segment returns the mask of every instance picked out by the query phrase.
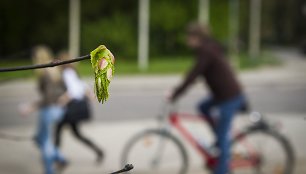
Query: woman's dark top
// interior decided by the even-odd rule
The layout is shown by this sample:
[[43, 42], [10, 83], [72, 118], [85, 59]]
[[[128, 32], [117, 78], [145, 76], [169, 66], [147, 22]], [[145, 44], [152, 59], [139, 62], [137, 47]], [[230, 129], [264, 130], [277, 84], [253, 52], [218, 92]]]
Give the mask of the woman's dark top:
[[229, 64], [226, 60], [224, 56], [224, 51], [220, 45], [215, 41], [211, 39], [205, 39], [200, 47], [196, 51], [196, 58], [195, 63], [193, 67], [186, 77], [182, 84], [176, 89], [172, 97], [172, 100], [176, 100], [192, 83], [198, 76], [204, 77], [205, 80], [215, 100], [219, 102], [225, 101], [234, 97], [242, 92], [241, 88]]

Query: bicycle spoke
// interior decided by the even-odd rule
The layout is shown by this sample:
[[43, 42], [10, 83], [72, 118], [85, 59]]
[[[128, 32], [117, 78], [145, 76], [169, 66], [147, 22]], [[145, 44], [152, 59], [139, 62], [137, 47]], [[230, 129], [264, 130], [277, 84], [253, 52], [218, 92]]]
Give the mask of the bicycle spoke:
[[126, 152], [123, 157], [123, 163], [131, 163], [136, 167], [133, 171], [134, 174], [140, 173], [145, 174], [151, 173], [153, 174], [164, 173], [183, 174], [185, 171], [187, 160], [186, 153], [181, 144], [174, 137], [169, 134], [164, 134], [157, 130], [153, 130], [142, 134], [131, 140], [126, 149]]
[[158, 166], [162, 161], [162, 157], [165, 147], [166, 143], [166, 139], [164, 137], [160, 137], [160, 140], [159, 140], [157, 149], [155, 157], [152, 162], [153, 162], [153, 166], [155, 167], [159, 167]]

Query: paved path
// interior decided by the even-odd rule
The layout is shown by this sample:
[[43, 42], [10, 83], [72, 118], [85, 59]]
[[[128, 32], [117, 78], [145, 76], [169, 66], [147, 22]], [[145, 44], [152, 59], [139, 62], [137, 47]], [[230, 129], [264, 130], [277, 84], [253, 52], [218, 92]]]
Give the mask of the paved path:
[[[102, 165], [96, 165], [94, 162], [95, 157], [93, 153], [87, 149], [75, 140], [68, 131], [64, 132], [63, 151], [71, 163], [65, 174], [98, 174], [107, 173], [115, 169], [120, 168], [121, 154], [124, 145], [131, 136], [138, 132], [147, 128], [153, 128], [157, 125], [155, 120], [147, 119], [148, 120], [98, 123], [87, 124], [82, 127], [85, 133], [95, 140], [106, 152], [106, 159]], [[37, 174], [41, 173], [41, 167], [39, 161], [39, 154], [32, 142], [22, 142], [18, 143], [2, 140], [0, 140], [0, 165], [1, 173], [10, 174], [16, 174], [20, 173], [27, 174]], [[301, 119], [302, 115], [270, 115], [270, 122], [281, 121], [282, 125], [281, 133], [288, 137], [295, 150], [298, 164], [297, 163], [296, 174], [304, 174], [306, 170], [305, 164], [306, 160], [306, 144], [305, 133], [306, 121]], [[185, 144], [187, 148], [190, 161], [190, 174], [203, 174], [201, 159], [190, 146]], [[10, 128], [0, 129], [0, 131], [8, 133], [29, 136], [34, 132], [34, 128], [27, 127]], [[235, 129], [240, 129], [249, 123], [247, 115], [236, 118], [235, 125]], [[205, 134], [205, 139], [210, 139], [209, 134]]]
[[[138, 131], [155, 125], [154, 118], [157, 114], [162, 103], [163, 93], [167, 90], [178, 84], [180, 80], [180, 76], [136, 76], [132, 77], [121, 77], [115, 78], [111, 85], [111, 93], [110, 100], [104, 105], [94, 103], [94, 110], [96, 122], [90, 124], [84, 125], [84, 131], [93, 138], [105, 149], [107, 156], [105, 163], [101, 166], [97, 166], [93, 163], [94, 157], [89, 151], [75, 141], [68, 132], [65, 133], [64, 148], [63, 150], [68, 158], [71, 159], [71, 166], [67, 171], [67, 173], [79, 174], [84, 173], [103, 173], [119, 168], [120, 155], [123, 145], [129, 137]], [[284, 126], [282, 130], [285, 135], [289, 138], [295, 148], [299, 163], [296, 174], [301, 174], [306, 173], [305, 165], [306, 161], [306, 141], [305, 137], [306, 119], [306, 61], [301, 59], [299, 55], [294, 52], [282, 51], [275, 53], [280, 57], [285, 60], [285, 66], [274, 68], [268, 68], [240, 73], [239, 76], [252, 103], [253, 109], [266, 113], [269, 119], [282, 122]], [[37, 99], [38, 97], [35, 90], [35, 82], [26, 80], [8, 83], [0, 85], [0, 131], [3, 132], [28, 136], [33, 134], [36, 117], [22, 118], [18, 117], [17, 107], [20, 103]], [[40, 173], [39, 154], [31, 142], [17, 143], [0, 140], [0, 167], [1, 173], [10, 174], [22, 173], [27, 174], [33, 174]], [[180, 109], [186, 111], [195, 112], [194, 105], [206, 94], [201, 83], [197, 83], [186, 95], [180, 102]], [[201, 173], [201, 166], [199, 158], [190, 148], [189, 152], [192, 159], [192, 173]], [[238, 118], [238, 120], [248, 119], [247, 117]], [[92, 79], [86, 79], [91, 84]], [[236, 126], [241, 127], [242, 123]]]
[[[300, 57], [297, 53], [285, 51], [283, 52], [277, 51], [278, 57], [284, 59], [285, 65], [280, 67], [272, 68], [268, 67], [254, 71], [241, 72], [239, 76], [251, 103], [253, 109], [266, 113], [273, 113], [277, 114], [286, 113], [296, 113], [301, 114], [306, 112], [306, 61]], [[111, 84], [111, 93], [109, 101], [103, 105], [95, 102], [93, 107], [96, 120], [103, 121], [132, 120], [141, 119], [154, 118], [158, 112], [165, 92], [180, 83], [181, 76], [176, 75], [174, 76], [148, 76], [116, 77]], [[0, 127], [6, 126], [27, 125], [33, 125], [35, 122], [35, 117], [27, 119], [22, 119], [18, 116], [17, 107], [20, 103], [36, 100], [38, 97], [34, 81], [24, 80], [26, 81], [17, 81], [0, 85]], [[206, 92], [203, 84], [199, 82], [188, 91], [185, 97], [180, 100], [180, 108], [185, 111], [195, 112], [194, 106], [202, 99]], [[93, 79], [87, 79], [89, 84], [93, 83]]]

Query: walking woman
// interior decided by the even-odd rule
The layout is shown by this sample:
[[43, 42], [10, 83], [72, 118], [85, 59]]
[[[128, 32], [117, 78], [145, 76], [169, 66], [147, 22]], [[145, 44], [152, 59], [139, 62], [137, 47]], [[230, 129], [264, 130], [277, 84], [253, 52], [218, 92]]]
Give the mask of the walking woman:
[[[41, 152], [42, 156], [42, 160], [44, 165], [44, 174], [56, 174], [54, 164], [57, 164], [57, 166], [62, 168], [66, 166], [67, 162], [59, 150], [54, 144], [53, 141], [52, 136], [54, 124], [60, 120], [63, 116], [64, 111], [63, 108], [67, 101], [65, 91], [65, 87], [63, 82], [61, 79], [60, 72], [59, 68], [53, 67], [55, 68], [50, 68], [35, 70], [38, 78], [38, 89], [40, 93], [41, 97], [40, 102], [32, 103], [20, 110], [23, 115], [27, 115], [39, 109], [39, 114], [38, 125], [36, 134], [34, 138], [36, 144], [39, 148]], [[33, 51], [33, 60], [34, 64], [41, 64], [50, 63], [53, 58], [51, 51], [47, 47], [43, 46], [37, 46]]]
[[[61, 138], [62, 130], [64, 126], [69, 126], [74, 136], [80, 141], [92, 150], [96, 155], [96, 160], [98, 163], [102, 162], [104, 155], [103, 151], [95, 144], [88, 138], [84, 136], [80, 130], [80, 123], [90, 119], [91, 115], [89, 103], [89, 99], [93, 97], [88, 89], [79, 77], [75, 69], [73, 64], [62, 65], [62, 74], [63, 80], [67, 88], [67, 92], [69, 99], [64, 116], [63, 120], [57, 124], [55, 135], [55, 145], [59, 148], [61, 144]], [[59, 60], [66, 60], [70, 58], [67, 52], [63, 52], [59, 54]]]

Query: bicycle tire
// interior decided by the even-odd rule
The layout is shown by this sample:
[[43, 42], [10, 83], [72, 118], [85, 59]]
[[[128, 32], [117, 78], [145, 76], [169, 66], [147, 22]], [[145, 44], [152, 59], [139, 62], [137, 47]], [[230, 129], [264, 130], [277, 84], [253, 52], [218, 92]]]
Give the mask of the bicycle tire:
[[[139, 141], [144, 139], [148, 136], [155, 136], [164, 138], [171, 142], [176, 146], [179, 153], [179, 155], [181, 159], [181, 164], [180, 168], [177, 173], [178, 174], [186, 174], [188, 169], [189, 163], [187, 153], [183, 145], [180, 141], [180, 140], [170, 133], [169, 132], [158, 129], [148, 129], [137, 134], [130, 139], [127, 143], [123, 149], [122, 158], [122, 164], [132, 163], [135, 167], [133, 173], [137, 173], [137, 164], [132, 162], [135, 162], [133, 161], [129, 161], [129, 157], [132, 149], [136, 144]], [[154, 171], [153, 173], [159, 173]], [[145, 155], [147, 154], [143, 154], [141, 155]]]
[[[289, 141], [281, 134], [272, 129], [250, 129], [243, 133], [243, 136], [235, 137], [232, 142], [231, 148], [233, 149], [234, 146], [241, 140], [249, 137], [257, 133], [272, 137], [282, 148], [284, 152], [286, 160], [285, 158], [285, 160], [283, 168], [284, 168], [281, 172], [277, 172], [277, 173], [282, 174], [292, 174], [294, 170], [294, 166], [295, 162], [294, 152], [292, 147]], [[231, 174], [234, 174], [237, 173], [232, 170], [231, 171]], [[258, 174], [258, 171], [254, 173], [256, 173]]]

